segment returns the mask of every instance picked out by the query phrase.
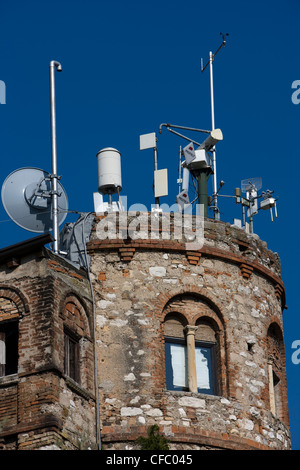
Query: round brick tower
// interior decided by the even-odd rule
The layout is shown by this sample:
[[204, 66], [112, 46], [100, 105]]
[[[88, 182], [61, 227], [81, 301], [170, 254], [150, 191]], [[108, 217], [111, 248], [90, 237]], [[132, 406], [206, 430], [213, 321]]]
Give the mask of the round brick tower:
[[[203, 245], [192, 246], [186, 233], [178, 237], [180, 219], [173, 214], [141, 214], [122, 213], [96, 217], [88, 249], [91, 259], [91, 274], [95, 295], [101, 431], [101, 442], [106, 449], [138, 449], [136, 438], [146, 435], [150, 426], [156, 423], [169, 442], [169, 449], [290, 449], [290, 442], [282, 316], [285, 306], [285, 293], [280, 271], [280, 259], [255, 235], [250, 235], [227, 223], [205, 219]], [[195, 217], [190, 216], [189, 225], [190, 233], [194, 232]], [[110, 227], [110, 237], [103, 236], [105, 225]], [[113, 222], [110, 226], [108, 221], [111, 216]], [[116, 234], [111, 236], [113, 226]]]

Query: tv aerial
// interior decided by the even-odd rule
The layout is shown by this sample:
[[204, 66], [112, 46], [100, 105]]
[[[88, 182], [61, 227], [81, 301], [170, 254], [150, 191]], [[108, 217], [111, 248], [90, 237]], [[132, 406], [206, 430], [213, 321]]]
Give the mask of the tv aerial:
[[60, 177], [57, 173], [57, 154], [56, 131], [55, 77], [54, 78], [55, 68], [58, 72], [62, 71], [62, 67], [60, 63], [56, 61], [51, 61], [49, 65], [50, 83], [50, 103], [51, 125], [52, 170], [51, 174], [43, 170], [36, 168], [22, 168], [11, 173], [5, 180], [2, 187], [1, 196], [3, 205], [9, 217], [18, 225], [26, 230], [34, 232], [41, 233], [51, 230], [53, 231], [53, 250], [55, 254], [59, 253], [59, 227], [66, 218], [68, 209], [68, 201], [66, 193], [59, 181]]

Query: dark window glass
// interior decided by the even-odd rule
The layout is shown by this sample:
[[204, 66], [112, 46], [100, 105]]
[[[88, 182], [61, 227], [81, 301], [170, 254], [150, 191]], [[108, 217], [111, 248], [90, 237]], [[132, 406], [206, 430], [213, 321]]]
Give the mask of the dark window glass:
[[199, 393], [203, 393], [215, 395], [217, 394], [216, 364], [216, 352], [215, 343], [208, 343], [197, 341], [195, 343], [196, 368], [197, 380], [197, 387]]
[[184, 391], [188, 391], [187, 364], [187, 354], [185, 341], [183, 339], [169, 338], [165, 338], [165, 351], [166, 373], [166, 384], [168, 390]]
[[68, 333], [65, 333], [65, 374], [67, 375], [75, 381], [79, 383], [79, 344], [77, 340], [73, 336]]

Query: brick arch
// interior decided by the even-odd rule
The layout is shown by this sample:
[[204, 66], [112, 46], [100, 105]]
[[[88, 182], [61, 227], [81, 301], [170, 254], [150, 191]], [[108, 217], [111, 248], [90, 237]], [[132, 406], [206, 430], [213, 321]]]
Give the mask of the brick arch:
[[[157, 299], [156, 313], [159, 315], [161, 320], [163, 321], [163, 319], [175, 298], [184, 297], [190, 296], [197, 300], [197, 301], [207, 305], [210, 308], [211, 312], [207, 311], [207, 315], [213, 317], [218, 326], [219, 330], [223, 329], [224, 322], [224, 318], [222, 313], [220, 309], [217, 304], [217, 299], [210, 293], [208, 294], [205, 289], [200, 289], [191, 285], [189, 288], [174, 292], [161, 294]], [[195, 325], [196, 321], [200, 318], [202, 314], [200, 313], [191, 317], [191, 314], [188, 319], [189, 323]], [[176, 307], [178, 312], [186, 316], [186, 312], [182, 310], [178, 307]]]
[[92, 331], [87, 307], [84, 301], [76, 294], [70, 291], [62, 300], [60, 306], [60, 312], [66, 326], [68, 326], [77, 333], [81, 336], [86, 336], [91, 337], [91, 331]]
[[163, 318], [163, 322], [164, 322], [170, 318], [172, 316], [177, 317], [177, 318], [184, 326], [188, 324], [188, 321], [185, 315], [177, 309], [178, 310], [170, 309], [170, 311], [166, 311], [164, 316]]
[[0, 298], [4, 298], [9, 300], [14, 303], [18, 312], [18, 316], [20, 317], [25, 315], [25, 314], [29, 312], [29, 303], [22, 292], [19, 289], [10, 287], [5, 285], [0, 285]]

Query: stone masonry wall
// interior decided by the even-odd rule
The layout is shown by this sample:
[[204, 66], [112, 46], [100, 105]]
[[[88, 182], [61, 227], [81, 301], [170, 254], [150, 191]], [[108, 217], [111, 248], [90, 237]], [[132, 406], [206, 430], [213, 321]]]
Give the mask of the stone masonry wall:
[[[156, 423], [171, 442], [171, 448], [231, 448], [236, 449], [259, 448], [289, 449], [290, 445], [286, 388], [284, 345], [280, 351], [280, 412], [273, 414], [270, 409], [268, 333], [270, 325], [275, 325], [282, 333], [282, 310], [285, 306], [284, 286], [280, 277], [280, 261], [278, 255], [269, 251], [266, 244], [254, 235], [247, 235], [243, 231], [221, 222], [205, 221], [204, 246], [197, 250], [187, 250], [184, 240], [174, 240], [174, 226], [168, 233], [158, 228], [156, 238], [151, 240], [145, 237], [150, 215], [145, 213], [140, 225], [140, 238], [106, 239], [98, 240], [96, 226], [88, 248], [92, 259], [91, 270], [95, 294], [102, 433], [102, 439], [107, 448], [134, 448], [137, 436], [146, 434], [148, 426]], [[201, 316], [202, 306], [209, 306], [220, 336], [219, 361], [219, 380], [220, 392], [218, 396], [166, 390], [164, 339], [164, 322], [168, 306], [174, 301], [189, 325], [195, 325]], [[123, 219], [117, 229], [126, 230]]]

